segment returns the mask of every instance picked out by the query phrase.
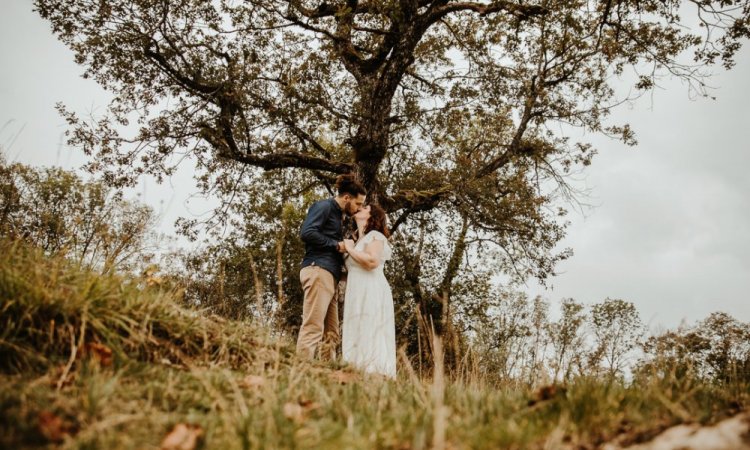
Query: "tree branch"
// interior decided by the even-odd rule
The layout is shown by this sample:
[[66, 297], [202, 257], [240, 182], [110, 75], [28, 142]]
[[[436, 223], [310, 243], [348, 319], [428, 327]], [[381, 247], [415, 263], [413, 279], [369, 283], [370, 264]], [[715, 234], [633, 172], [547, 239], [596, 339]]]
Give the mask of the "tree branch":
[[449, 301], [452, 289], [453, 282], [458, 273], [458, 271], [466, 249], [466, 237], [469, 226], [469, 222], [468, 218], [464, 216], [462, 219], [462, 226], [458, 237], [455, 241], [454, 248], [450, 258], [444, 275], [439, 288], [439, 294], [443, 296], [443, 301], [447, 303]]
[[451, 13], [462, 11], [472, 11], [484, 16], [499, 12], [507, 12], [521, 19], [525, 20], [535, 16], [546, 15], [549, 11], [548, 9], [537, 5], [526, 5], [515, 3], [508, 1], [494, 1], [490, 3], [468, 2], [451, 3], [434, 9], [430, 14], [430, 23], [437, 21]]
[[330, 172], [341, 174], [353, 172], [354, 168], [353, 164], [336, 161], [332, 161], [295, 152], [284, 152], [280, 153], [273, 153], [260, 156], [248, 154], [221, 155], [242, 163], [253, 165], [268, 170], [283, 168], [298, 168]]
[[218, 129], [207, 124], [202, 125], [199, 135], [216, 149], [220, 157], [269, 170], [283, 168], [297, 168], [336, 173], [340, 174], [353, 172], [354, 168], [352, 164], [317, 157], [297, 152], [290, 152], [270, 153], [263, 155], [256, 155], [240, 151], [235, 143], [230, 130], [219, 120]]
[[203, 97], [213, 94], [221, 88], [221, 85], [201, 83], [184, 75], [174, 68], [158, 50], [158, 43], [151, 41], [156, 48], [156, 51], [151, 47], [144, 47], [144, 55], [152, 60], [166, 73], [175, 81], [184, 87], [197, 94]]

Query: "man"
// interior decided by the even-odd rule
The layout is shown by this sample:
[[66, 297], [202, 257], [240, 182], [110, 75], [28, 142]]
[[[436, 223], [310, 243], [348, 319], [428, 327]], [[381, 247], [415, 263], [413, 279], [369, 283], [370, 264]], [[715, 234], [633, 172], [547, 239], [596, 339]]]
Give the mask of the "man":
[[352, 174], [339, 176], [336, 182], [337, 196], [316, 202], [309, 208], [307, 216], [302, 225], [300, 235], [305, 244], [305, 256], [301, 264], [300, 279], [304, 292], [302, 322], [297, 341], [297, 354], [306, 358], [313, 358], [322, 341], [327, 349], [320, 352], [327, 357], [335, 355], [335, 348], [339, 335], [338, 304], [335, 295], [342, 270], [344, 247], [342, 232], [343, 213], [352, 216], [361, 209], [366, 197], [366, 191]]

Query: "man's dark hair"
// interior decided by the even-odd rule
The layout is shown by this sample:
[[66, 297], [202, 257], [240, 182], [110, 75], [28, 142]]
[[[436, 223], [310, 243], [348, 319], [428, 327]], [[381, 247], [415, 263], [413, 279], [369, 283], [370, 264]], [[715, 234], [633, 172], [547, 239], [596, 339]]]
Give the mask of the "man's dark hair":
[[344, 174], [337, 177], [335, 186], [337, 190], [339, 196], [346, 194], [349, 194], [355, 197], [359, 195], [366, 195], [367, 192], [360, 182], [356, 178], [354, 174]]

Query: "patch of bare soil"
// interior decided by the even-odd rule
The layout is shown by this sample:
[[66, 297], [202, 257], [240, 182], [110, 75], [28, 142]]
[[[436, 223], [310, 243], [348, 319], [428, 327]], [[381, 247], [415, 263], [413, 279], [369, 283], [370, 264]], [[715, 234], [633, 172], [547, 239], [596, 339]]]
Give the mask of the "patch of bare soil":
[[700, 426], [699, 424], [679, 425], [667, 429], [648, 442], [630, 446], [624, 447], [611, 443], [603, 446], [601, 450], [731, 450], [750, 450], [750, 413], [743, 413], [717, 423], [711, 426]]

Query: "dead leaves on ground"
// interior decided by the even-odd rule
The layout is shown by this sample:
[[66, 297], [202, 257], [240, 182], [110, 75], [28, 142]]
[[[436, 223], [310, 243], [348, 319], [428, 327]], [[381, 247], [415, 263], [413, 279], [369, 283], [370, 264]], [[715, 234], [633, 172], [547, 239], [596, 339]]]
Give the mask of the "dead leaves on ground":
[[[350, 384], [361, 380], [361, 376], [359, 373], [340, 370], [335, 370], [328, 373], [328, 378], [335, 383], [342, 385]], [[251, 374], [246, 376], [239, 381], [239, 386], [246, 389], [259, 389], [267, 385], [268, 380], [264, 376]]]
[[108, 367], [112, 365], [113, 359], [113, 351], [108, 347], [102, 344], [95, 342], [90, 342], [85, 344], [85, 352], [92, 360], [97, 361], [100, 365], [104, 367]]
[[165, 437], [161, 444], [161, 450], [194, 450], [197, 446], [198, 443], [204, 432], [202, 428], [198, 425], [182, 423], [175, 425], [171, 432]]
[[102, 368], [112, 367], [113, 361], [113, 353], [112, 349], [105, 345], [97, 342], [87, 342], [79, 347], [75, 355], [75, 359], [70, 361], [67, 365], [63, 365], [52, 370], [50, 383], [60, 388], [71, 385], [77, 377], [77, 370], [80, 363], [84, 361], [93, 363]]
[[[302, 423], [308, 419], [310, 413], [320, 408], [319, 404], [301, 396], [297, 401], [287, 402], [282, 405], [281, 411], [284, 417], [296, 423]], [[328, 378], [335, 383], [342, 385], [350, 384], [359, 381], [361, 377], [359, 373], [340, 370], [335, 370], [328, 373]], [[250, 390], [259, 390], [268, 385], [268, 379], [263, 376], [259, 375], [250, 374], [241, 379], [238, 383], [240, 387]]]
[[57, 415], [49, 411], [43, 411], [38, 414], [37, 423], [39, 432], [48, 442], [59, 443], [63, 441], [65, 436], [75, 434], [75, 426]]

